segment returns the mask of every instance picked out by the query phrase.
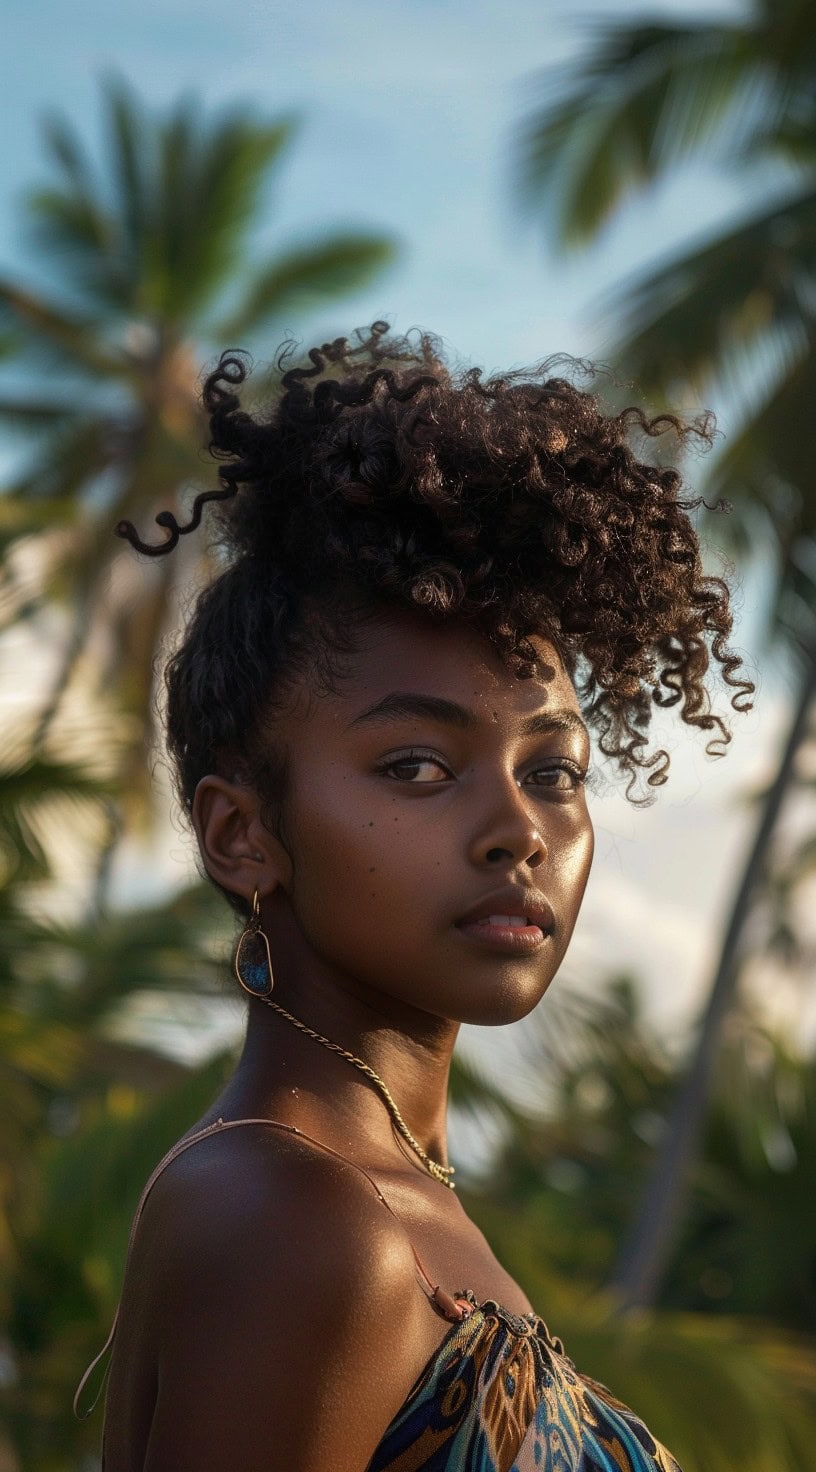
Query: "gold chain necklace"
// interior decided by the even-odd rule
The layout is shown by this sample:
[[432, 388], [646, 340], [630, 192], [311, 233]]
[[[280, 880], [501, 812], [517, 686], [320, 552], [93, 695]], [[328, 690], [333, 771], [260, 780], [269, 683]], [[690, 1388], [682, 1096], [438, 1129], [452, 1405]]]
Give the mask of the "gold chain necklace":
[[431, 1158], [411, 1133], [385, 1083], [368, 1063], [307, 1025], [274, 1000], [269, 995], [275, 985], [268, 939], [261, 926], [259, 896], [256, 888], [253, 897], [251, 915], [239, 940], [233, 963], [234, 974], [243, 989], [274, 1009], [300, 1031], [346, 1059], [369, 1078], [377, 1086], [398, 1131], [422, 1161], [430, 1175], [451, 1189], [456, 1189], [450, 1178], [454, 1172], [454, 1166], [444, 1166]]
[[274, 1009], [297, 1028], [329, 1049], [345, 1058], [367, 1076], [378, 1088], [385, 1102], [396, 1128], [422, 1161], [430, 1175], [455, 1191], [455, 1184], [449, 1177], [454, 1173], [455, 1167], [442, 1165], [431, 1158], [415, 1138], [406, 1124], [387, 1086], [373, 1068], [362, 1059], [308, 1026], [267, 995], [256, 993], [259, 999]]

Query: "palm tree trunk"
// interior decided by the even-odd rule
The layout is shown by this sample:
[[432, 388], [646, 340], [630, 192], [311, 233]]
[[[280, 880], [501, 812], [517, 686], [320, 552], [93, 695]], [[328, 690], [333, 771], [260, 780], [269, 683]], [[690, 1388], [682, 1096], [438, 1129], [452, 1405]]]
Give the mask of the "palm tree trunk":
[[774, 827], [791, 782], [797, 752], [807, 734], [809, 717], [816, 692], [816, 650], [808, 652], [794, 717], [777, 774], [766, 796], [761, 819], [736, 893], [707, 1007], [701, 1022], [696, 1052], [670, 1113], [665, 1139], [642, 1199], [636, 1219], [612, 1276], [611, 1285], [623, 1312], [656, 1304], [677, 1229], [683, 1217], [689, 1188], [689, 1177], [703, 1128], [722, 1025], [734, 997], [740, 969], [742, 932], [765, 864]]

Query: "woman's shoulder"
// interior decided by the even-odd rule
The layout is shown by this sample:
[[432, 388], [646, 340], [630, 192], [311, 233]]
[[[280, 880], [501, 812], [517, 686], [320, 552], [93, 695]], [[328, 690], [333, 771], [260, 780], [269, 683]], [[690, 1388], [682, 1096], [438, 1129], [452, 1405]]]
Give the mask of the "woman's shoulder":
[[138, 1231], [144, 1250], [169, 1259], [175, 1271], [201, 1273], [207, 1263], [215, 1266], [229, 1259], [237, 1273], [242, 1265], [258, 1274], [258, 1243], [265, 1243], [278, 1269], [304, 1267], [315, 1280], [329, 1271], [335, 1281], [338, 1252], [349, 1276], [360, 1261], [370, 1267], [374, 1245], [377, 1268], [385, 1277], [399, 1276], [413, 1268], [413, 1254], [403, 1228], [383, 1206], [374, 1185], [352, 1164], [316, 1149], [296, 1134], [261, 1124], [229, 1129], [219, 1128], [179, 1152], [160, 1172], [147, 1195]]
[[[387, 1420], [384, 1411], [398, 1404], [416, 1373], [416, 1345], [429, 1311], [418, 1286], [410, 1241], [362, 1174], [280, 1131], [246, 1128], [214, 1133], [177, 1155], [158, 1176], [147, 1197], [130, 1256], [112, 1374], [106, 1445], [132, 1444], [128, 1384], [133, 1382], [133, 1354], [155, 1366], [157, 1390], [143, 1429], [158, 1457], [171, 1455], [178, 1472], [205, 1464], [214, 1469], [312, 1465], [302, 1453], [310, 1438], [333, 1449], [337, 1466], [365, 1465]], [[353, 1426], [337, 1414], [337, 1401], [357, 1408]], [[372, 1400], [371, 1385], [379, 1373], [380, 1391]], [[271, 1443], [282, 1460], [268, 1460]], [[177, 1461], [183, 1433], [184, 1461]]]

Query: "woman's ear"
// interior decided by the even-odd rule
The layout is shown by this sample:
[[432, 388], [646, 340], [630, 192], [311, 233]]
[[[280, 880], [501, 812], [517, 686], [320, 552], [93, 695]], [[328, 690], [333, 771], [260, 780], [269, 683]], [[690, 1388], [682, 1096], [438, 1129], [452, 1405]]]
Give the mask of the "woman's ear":
[[204, 865], [210, 877], [224, 889], [243, 897], [250, 903], [256, 889], [260, 895], [269, 895], [277, 886], [288, 890], [292, 873], [291, 861], [280, 840], [261, 822], [259, 797], [250, 787], [212, 774], [202, 778], [197, 785], [192, 806], [192, 819]]

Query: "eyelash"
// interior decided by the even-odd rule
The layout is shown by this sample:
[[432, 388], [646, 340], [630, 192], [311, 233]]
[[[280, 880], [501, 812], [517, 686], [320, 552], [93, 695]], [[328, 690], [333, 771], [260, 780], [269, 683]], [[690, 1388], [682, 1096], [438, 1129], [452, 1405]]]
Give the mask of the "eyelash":
[[[448, 770], [440, 759], [429, 752], [413, 749], [381, 764], [377, 770], [385, 776], [396, 766], [416, 766], [424, 762], [428, 762], [446, 771]], [[575, 791], [586, 781], [587, 771], [577, 764], [563, 758], [551, 766], [535, 768], [535, 772], [566, 770], [574, 779], [574, 786], [570, 791]], [[408, 785], [429, 787], [442, 784], [438, 782], [421, 783], [402, 778], [392, 778], [392, 780], [403, 781]], [[553, 787], [548, 790], [566, 790]], [[547, 784], [540, 784], [545, 788]]]

